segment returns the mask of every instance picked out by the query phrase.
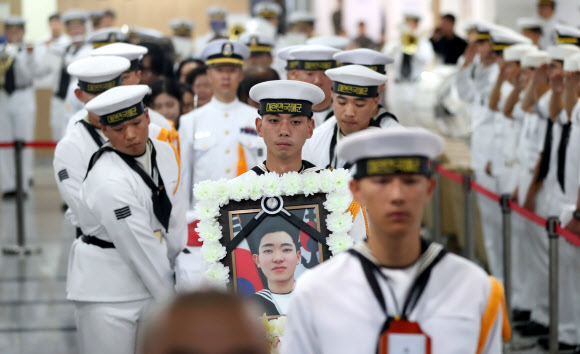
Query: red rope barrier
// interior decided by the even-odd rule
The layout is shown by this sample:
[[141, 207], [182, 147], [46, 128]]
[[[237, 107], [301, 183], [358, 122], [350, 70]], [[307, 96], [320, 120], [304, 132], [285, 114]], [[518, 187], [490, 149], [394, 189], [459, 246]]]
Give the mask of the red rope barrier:
[[[513, 201], [509, 201], [508, 205], [511, 210], [517, 213], [526, 219], [542, 227], [546, 227], [547, 219], [540, 216], [524, 208]], [[559, 225], [556, 225], [556, 233], [570, 243], [580, 248], [580, 236], [575, 234]], [[499, 203], [501, 196], [492, 192], [475, 182], [471, 180], [470, 185], [473, 190], [485, 196], [486, 197]], [[441, 165], [437, 165], [436, 168], [437, 172], [442, 176], [447, 178], [457, 183], [463, 184], [464, 177], [461, 175], [443, 168]]]
[[[51, 149], [56, 147], [57, 143], [58, 142], [48, 141], [34, 141], [30, 142], [25, 142], [24, 145], [26, 147], [41, 149]], [[12, 148], [16, 145], [15, 144], [14, 142], [1, 142], [0, 144], [0, 148]]]

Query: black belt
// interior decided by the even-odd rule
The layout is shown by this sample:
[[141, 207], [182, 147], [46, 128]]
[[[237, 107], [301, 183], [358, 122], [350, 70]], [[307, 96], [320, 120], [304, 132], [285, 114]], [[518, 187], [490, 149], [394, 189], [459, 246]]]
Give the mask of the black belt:
[[82, 235], [81, 240], [85, 243], [97, 246], [101, 248], [107, 249], [108, 248], [115, 248], [114, 244], [110, 242], [102, 240], [94, 236], [86, 235]]

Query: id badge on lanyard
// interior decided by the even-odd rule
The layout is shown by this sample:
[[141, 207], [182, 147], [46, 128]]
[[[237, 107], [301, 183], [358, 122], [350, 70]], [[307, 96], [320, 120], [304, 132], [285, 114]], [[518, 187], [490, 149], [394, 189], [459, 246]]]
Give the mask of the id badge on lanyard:
[[[413, 283], [405, 302], [401, 314], [394, 318], [390, 317], [387, 311], [385, 299], [383, 295], [375, 275], [375, 271], [382, 275], [378, 266], [354, 249], [349, 250], [350, 253], [358, 257], [360, 261], [368, 282], [386, 317], [386, 320], [379, 334], [377, 349], [377, 354], [431, 354], [431, 338], [421, 330], [419, 323], [409, 321], [407, 316], [412, 312], [424, 290], [429, 279], [432, 268], [442, 259], [446, 252], [438, 246], [434, 246], [433, 252], [439, 252], [435, 257], [425, 257], [433, 260], [428, 264], [424, 264], [420, 266], [420, 273]], [[392, 289], [390, 287], [392, 298], [396, 301]]]

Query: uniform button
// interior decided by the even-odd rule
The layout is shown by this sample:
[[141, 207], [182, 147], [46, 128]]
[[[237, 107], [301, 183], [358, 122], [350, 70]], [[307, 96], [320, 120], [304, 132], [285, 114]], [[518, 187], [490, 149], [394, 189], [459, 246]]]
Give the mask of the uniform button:
[[202, 147], [203, 149], [207, 149], [207, 145], [205, 143]]
[[226, 149], [225, 152], [227, 154], [231, 153], [230, 152], [230, 149]]
[[224, 117], [227, 117], [225, 118], [229, 117], [228, 113], [224, 113]]
[[229, 132], [227, 129], [225, 132], [225, 135], [228, 135], [229, 133]]
[[225, 171], [226, 173], [230, 173], [231, 170], [230, 169], [226, 169]]

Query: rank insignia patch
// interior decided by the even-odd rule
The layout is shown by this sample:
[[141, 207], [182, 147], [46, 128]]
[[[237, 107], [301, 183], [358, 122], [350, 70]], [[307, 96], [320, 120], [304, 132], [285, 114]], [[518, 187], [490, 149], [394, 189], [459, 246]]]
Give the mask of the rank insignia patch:
[[131, 212], [129, 206], [127, 206], [122, 208], [114, 210], [117, 220], [120, 220], [128, 217], [131, 216]]
[[69, 177], [68, 173], [66, 169], [63, 169], [59, 171], [58, 174], [59, 181], [62, 182], [64, 180], [69, 178]]

